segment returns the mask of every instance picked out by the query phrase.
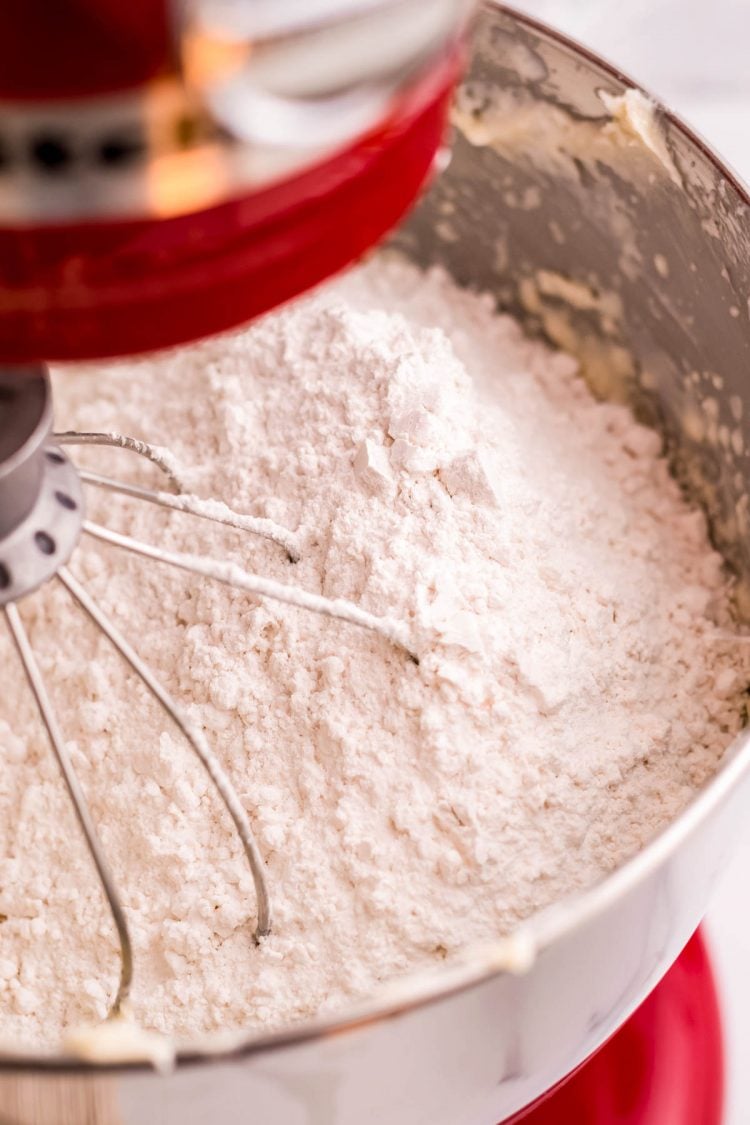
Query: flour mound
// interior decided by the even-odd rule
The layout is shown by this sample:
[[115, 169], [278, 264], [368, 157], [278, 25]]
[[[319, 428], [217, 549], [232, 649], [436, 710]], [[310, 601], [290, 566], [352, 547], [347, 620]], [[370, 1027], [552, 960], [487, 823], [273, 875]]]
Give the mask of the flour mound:
[[[249, 329], [154, 359], [56, 374], [58, 427], [123, 431], [170, 448], [190, 491], [297, 531], [303, 556], [296, 566], [273, 544], [130, 500], [91, 492], [90, 513], [110, 526], [178, 550], [207, 551], [258, 572], [405, 622], [422, 658], [418, 666], [378, 635], [180, 574], [88, 540], [70, 565], [206, 733], [240, 794], [265, 859], [274, 909], [274, 934], [255, 949], [253, 888], [236, 839], [205, 775], [170, 722], [54, 583], [21, 606], [122, 894], [135, 943], [134, 1011], [144, 1026], [186, 1037], [203, 1030], [278, 1026], [371, 992], [381, 980], [450, 955], [468, 941], [504, 934], [535, 910], [598, 879], [629, 857], [680, 811], [713, 772], [738, 728], [748, 673], [746, 646], [732, 636], [727, 583], [701, 514], [688, 507], [668, 472], [657, 435], [639, 426], [623, 407], [594, 402], [571, 359], [528, 340], [487, 298], [462, 292], [442, 273], [423, 275], [402, 262], [378, 260]], [[63, 1026], [103, 1018], [116, 981], [117, 953], [112, 927], [52, 757], [6, 636], [1, 634], [0, 913], [0, 1031], [27, 1040], [53, 1042]], [[163, 486], [156, 470], [121, 451], [86, 451], [79, 458], [115, 475]]]

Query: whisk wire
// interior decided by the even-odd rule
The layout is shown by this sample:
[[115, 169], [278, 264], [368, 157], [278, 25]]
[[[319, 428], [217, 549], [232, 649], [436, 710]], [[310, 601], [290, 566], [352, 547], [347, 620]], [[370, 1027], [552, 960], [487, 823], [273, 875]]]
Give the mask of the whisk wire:
[[232, 820], [239, 836], [253, 877], [257, 904], [257, 923], [254, 937], [257, 941], [269, 933], [271, 925], [270, 903], [263, 870], [264, 863], [257, 846], [245, 811], [231, 782], [200, 731], [192, 725], [185, 712], [158, 680], [148, 666], [138, 655], [120, 631], [66, 567], [61, 567], [56, 575], [78, 604], [105, 635], [164, 709], [182, 733], [204, 767]]
[[203, 499], [188, 493], [175, 494], [146, 488], [127, 482], [122, 482], [88, 470], [78, 469], [78, 474], [81, 480], [94, 486], [148, 502], [173, 511], [184, 512], [216, 523], [235, 528], [270, 540], [284, 548], [291, 561], [296, 562], [300, 557], [300, 550], [297, 538], [292, 532], [269, 519], [249, 516], [237, 512], [221, 501]]
[[282, 583], [248, 571], [231, 562], [219, 561], [203, 556], [174, 552], [143, 542], [85, 519], [82, 530], [93, 537], [136, 554], [206, 578], [212, 579], [262, 597], [266, 597], [371, 630], [403, 650], [416, 663], [417, 658], [410, 648], [408, 630], [402, 622], [372, 614], [345, 599], [330, 599], [307, 591], [297, 586]]
[[55, 755], [113, 919], [120, 947], [120, 974], [118, 988], [108, 1014], [108, 1019], [119, 1015], [131, 988], [133, 973], [133, 954], [126, 918], [107, 862], [92, 820], [89, 808], [68, 754], [55, 712], [48, 695], [43, 677], [15, 603], [10, 603], [4, 607], [6, 621]]
[[148, 460], [163, 472], [177, 493], [184, 491], [175, 459], [168, 449], [116, 432], [65, 431], [53, 433], [53, 441], [59, 445], [83, 445], [102, 446], [125, 449]]

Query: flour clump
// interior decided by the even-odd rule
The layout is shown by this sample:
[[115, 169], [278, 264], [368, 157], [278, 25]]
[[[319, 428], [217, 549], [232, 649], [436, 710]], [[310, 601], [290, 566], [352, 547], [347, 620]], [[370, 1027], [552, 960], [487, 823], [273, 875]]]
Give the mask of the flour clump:
[[[53, 583], [20, 606], [124, 899], [135, 943], [134, 1011], [143, 1026], [185, 1037], [215, 1029], [276, 1027], [369, 994], [381, 981], [455, 953], [468, 941], [503, 935], [538, 908], [592, 883], [636, 852], [678, 813], [713, 772], [740, 725], [748, 671], [747, 647], [732, 631], [729, 585], [701, 514], [688, 507], [666, 466], [657, 435], [637, 424], [625, 407], [595, 402], [571, 358], [530, 340], [484, 296], [462, 292], [441, 272], [425, 274], [398, 260], [378, 259], [246, 330], [150, 359], [55, 373], [58, 428], [123, 431], [170, 448], [189, 491], [296, 531], [302, 558], [293, 565], [278, 545], [119, 497], [91, 493], [90, 512], [109, 526], [180, 551], [205, 552], [404, 623], [420, 658], [418, 665], [378, 635], [185, 575], [85, 540], [70, 565], [203, 730], [238, 789], [263, 855], [274, 906], [274, 933], [255, 949], [253, 889], [236, 840], [201, 768], [169, 721]], [[63, 1027], [103, 1018], [116, 979], [117, 945], [98, 885], [8, 638], [2, 634], [0, 841], [0, 1030], [29, 1042], [54, 1042]], [[125, 451], [87, 451], [79, 459], [113, 475], [165, 487]]]

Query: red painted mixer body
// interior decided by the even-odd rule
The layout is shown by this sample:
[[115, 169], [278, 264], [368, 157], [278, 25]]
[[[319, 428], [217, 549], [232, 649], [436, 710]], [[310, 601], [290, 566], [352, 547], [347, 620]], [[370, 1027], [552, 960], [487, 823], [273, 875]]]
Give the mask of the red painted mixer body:
[[10, 100], [59, 99], [93, 95], [141, 86], [150, 79], [171, 69], [169, 25], [166, 0], [59, 0], [51, 5], [48, 0], [6, 0], [0, 7], [0, 98]]
[[[4, 223], [0, 213], [0, 362], [90, 358], [133, 353], [176, 344], [239, 324], [290, 298], [356, 259], [396, 223], [424, 183], [442, 138], [449, 96], [459, 63], [456, 53], [445, 54], [374, 130], [298, 174], [199, 211], [166, 218], [108, 218], [60, 223]], [[50, 6], [45, 0], [13, 0], [0, 8], [0, 99], [7, 105], [93, 99], [117, 90], [134, 89], [173, 70], [165, 5], [145, 0], [74, 0]]]

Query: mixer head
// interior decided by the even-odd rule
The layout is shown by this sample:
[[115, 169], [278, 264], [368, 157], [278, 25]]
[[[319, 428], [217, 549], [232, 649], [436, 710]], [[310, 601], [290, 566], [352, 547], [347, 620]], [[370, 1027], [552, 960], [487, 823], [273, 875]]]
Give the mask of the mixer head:
[[67, 0], [52, 6], [42, 0], [0, 6], [0, 362], [95, 358], [153, 350], [234, 326], [296, 295], [361, 255], [396, 223], [423, 184], [442, 141], [448, 98], [457, 69], [468, 0], [222, 0]]

